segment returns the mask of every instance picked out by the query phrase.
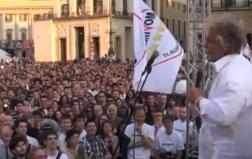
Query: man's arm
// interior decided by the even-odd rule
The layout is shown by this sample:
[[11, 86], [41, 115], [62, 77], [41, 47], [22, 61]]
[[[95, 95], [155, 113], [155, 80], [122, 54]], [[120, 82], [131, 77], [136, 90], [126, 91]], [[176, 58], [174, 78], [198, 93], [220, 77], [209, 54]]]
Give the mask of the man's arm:
[[149, 148], [153, 148], [153, 145], [154, 141], [149, 137], [145, 137], [147, 136], [142, 135], [143, 143], [145, 147]]
[[132, 149], [134, 148], [141, 147], [143, 146], [143, 142], [139, 140], [136, 140], [136, 138], [139, 138], [135, 136], [135, 141], [134, 140], [133, 138], [132, 140], [132, 136], [134, 137], [134, 135], [136, 135], [134, 132], [133, 135], [132, 135], [132, 131], [134, 131], [134, 127], [133, 129], [132, 125], [128, 125], [125, 130], [125, 134], [129, 139], [130, 140], [128, 145], [128, 149]]
[[200, 112], [203, 121], [221, 125], [229, 125], [234, 121], [236, 120], [237, 116], [244, 105], [245, 103], [245, 96], [241, 87], [239, 83], [233, 81], [229, 81], [224, 84], [222, 84], [222, 86], [217, 92], [216, 90], [216, 95], [211, 99], [203, 98], [199, 98], [201, 99], [197, 101], [196, 99], [202, 95], [198, 89], [196, 88], [191, 88], [189, 92], [189, 98], [193, 101], [195, 102], [195, 100], [199, 103]]
[[128, 149], [131, 149], [140, 147], [144, 146], [144, 143], [141, 141], [135, 141], [135, 144], [134, 141], [130, 141], [130, 143], [128, 145]]
[[153, 148], [153, 143], [154, 141], [150, 138], [143, 135], [141, 135], [141, 140], [139, 141], [135, 141], [135, 144], [132, 140], [129, 144], [128, 147], [130, 149], [144, 146], [145, 147], [149, 148]]

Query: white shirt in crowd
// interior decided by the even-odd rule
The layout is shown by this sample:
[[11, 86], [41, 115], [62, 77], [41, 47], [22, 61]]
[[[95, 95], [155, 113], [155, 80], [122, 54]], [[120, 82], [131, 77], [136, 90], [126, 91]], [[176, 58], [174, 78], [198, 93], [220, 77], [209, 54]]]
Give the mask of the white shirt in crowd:
[[160, 152], [173, 152], [175, 154], [178, 152], [176, 151], [184, 150], [184, 144], [183, 139], [180, 133], [176, 131], [173, 130], [171, 134], [169, 136], [164, 129], [158, 135], [155, 140], [154, 145], [154, 149]]
[[[128, 159], [133, 159], [133, 151], [135, 155], [134, 159], [149, 159], [151, 154], [151, 149], [149, 148], [143, 147], [140, 147], [136, 148], [128, 150]], [[142, 131], [144, 135], [145, 136], [151, 138], [154, 142], [154, 130], [152, 126], [144, 123], [142, 127]], [[126, 135], [130, 138], [131, 141], [134, 141], [134, 123], [131, 123], [126, 127], [125, 134]], [[143, 138], [139, 136], [138, 132], [135, 132], [135, 141], [143, 140], [141, 139]]]
[[37, 139], [34, 138], [30, 136], [26, 135], [28, 143], [31, 145], [35, 147], [39, 147], [39, 143], [38, 143]]
[[[173, 129], [177, 131], [178, 132], [180, 132], [183, 138], [183, 142], [186, 143], [186, 120], [182, 121], [181, 119], [178, 119], [174, 121], [173, 124]], [[190, 129], [189, 133], [193, 128], [193, 124], [191, 121], [189, 124], [189, 131]]]
[[[153, 127], [153, 130], [154, 130], [154, 134], [156, 138], [160, 132], [165, 130], [165, 127], [163, 126], [160, 127], [160, 128], [157, 130], [157, 132], [155, 132], [156, 130], [155, 130], [155, 126], [153, 125], [152, 127]], [[156, 134], [155, 134], [156, 133]]]
[[92, 90], [90, 89], [88, 91], [91, 95], [92, 93], [92, 97], [93, 95], [94, 97], [100, 92], [96, 90]]
[[64, 132], [60, 132], [59, 137], [59, 142], [60, 150], [65, 151], [67, 146], [65, 139], [66, 138], [66, 134]]
[[87, 134], [85, 130], [83, 129], [81, 133], [80, 134], [79, 138], [80, 142], [84, 142], [83, 141]]
[[[69, 159], [65, 153], [63, 153], [61, 154], [59, 159]], [[57, 154], [53, 156], [47, 155], [47, 159], [56, 159], [56, 158], [58, 154], [58, 151]]]
[[[154, 142], [156, 140], [156, 137], [160, 134], [161, 131], [165, 131], [165, 127], [163, 126], [160, 127], [158, 130], [156, 130], [156, 128], [155, 125], [152, 126], [154, 130]], [[151, 151], [151, 156], [154, 156], [154, 149], [152, 149], [152, 151]], [[157, 131], [157, 132], [156, 131]]]
[[227, 55], [214, 63], [216, 76], [213, 81], [207, 98], [201, 99], [199, 105], [203, 123], [200, 131], [199, 140], [199, 159], [252, 159], [252, 153], [251, 149], [252, 145], [252, 105], [252, 67], [248, 60], [241, 55]]

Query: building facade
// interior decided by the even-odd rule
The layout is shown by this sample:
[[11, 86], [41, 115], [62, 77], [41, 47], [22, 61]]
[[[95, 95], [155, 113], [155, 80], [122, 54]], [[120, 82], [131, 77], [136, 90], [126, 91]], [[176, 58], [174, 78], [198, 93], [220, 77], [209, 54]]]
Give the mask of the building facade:
[[53, 11], [53, 0], [11, 0], [13, 1], [7, 0], [1, 0], [0, 5], [0, 48], [1, 48], [14, 55], [22, 57], [33, 57], [33, 38], [32, 40], [33, 34], [32, 25], [36, 14], [42, 14], [49, 13]]
[[[35, 61], [61, 61], [85, 58], [91, 58], [102, 57], [108, 54], [112, 49], [117, 58], [124, 60], [128, 58], [133, 59], [134, 58], [133, 43], [133, 23], [131, 14], [133, 10], [133, 0], [59, 0], [54, 2], [54, 13], [46, 16], [47, 17], [42, 19], [40, 15], [33, 24], [33, 31], [35, 54]], [[161, 13], [161, 5], [162, 0], [144, 0], [155, 11], [160, 15]]]
[[186, 41], [186, 1], [184, 0], [162, 0], [161, 3], [161, 12], [160, 10], [161, 17], [164, 23], [176, 39], [181, 43], [182, 47], [185, 47]]
[[247, 33], [247, 39], [250, 46], [252, 47], [252, 0], [212, 0], [212, 14], [216, 15], [224, 13], [228, 13], [233, 15], [237, 17], [237, 19], [242, 19]]

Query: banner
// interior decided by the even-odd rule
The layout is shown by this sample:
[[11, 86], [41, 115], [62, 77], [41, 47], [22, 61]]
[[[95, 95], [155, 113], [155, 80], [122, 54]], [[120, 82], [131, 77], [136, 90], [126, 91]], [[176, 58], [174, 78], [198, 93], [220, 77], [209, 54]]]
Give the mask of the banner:
[[[134, 11], [133, 15], [134, 35], [134, 49], [136, 61], [134, 72], [134, 76], [133, 83], [134, 89], [136, 90], [142, 73], [149, 59], [154, 51], [158, 51], [159, 55], [156, 59], [152, 65], [152, 70], [148, 78], [144, 87], [143, 86], [143, 91], [157, 92], [164, 93], [171, 93], [181, 64], [184, 52], [182, 48], [170, 32], [162, 22], [158, 16], [141, 0], [134, 0]], [[142, 80], [139, 87], [141, 87], [143, 80]]]

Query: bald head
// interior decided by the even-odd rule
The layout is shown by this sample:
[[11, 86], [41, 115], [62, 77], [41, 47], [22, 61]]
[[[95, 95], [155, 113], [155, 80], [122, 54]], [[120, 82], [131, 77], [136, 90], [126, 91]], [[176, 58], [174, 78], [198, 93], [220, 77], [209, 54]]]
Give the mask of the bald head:
[[3, 126], [1, 126], [0, 131], [0, 136], [2, 140], [5, 145], [8, 145], [12, 137], [12, 130], [9, 126], [5, 125]]

